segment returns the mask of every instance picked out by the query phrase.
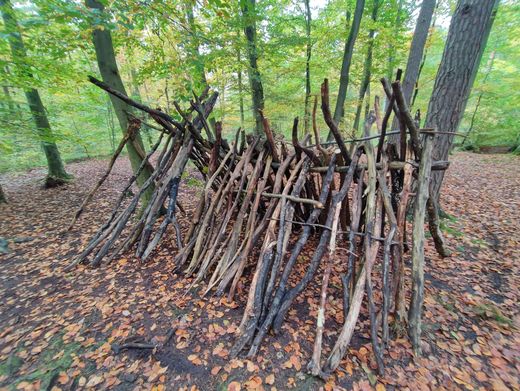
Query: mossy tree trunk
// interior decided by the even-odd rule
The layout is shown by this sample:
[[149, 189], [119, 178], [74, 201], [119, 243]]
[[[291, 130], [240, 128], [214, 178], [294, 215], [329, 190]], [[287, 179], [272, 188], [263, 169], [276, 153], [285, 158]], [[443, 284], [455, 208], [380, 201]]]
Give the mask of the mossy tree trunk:
[[[46, 186], [51, 187], [63, 184], [72, 177], [66, 171], [59, 152], [45, 109], [37, 89], [33, 88], [25, 88], [25, 94], [40, 140], [41, 144], [47, 160], [48, 170], [48, 174], [46, 180]], [[28, 81], [30, 83], [33, 79], [33, 75], [29, 70], [27, 64], [27, 53], [17, 21], [10, 0], [0, 0], [0, 6], [5, 28], [7, 32], [13, 60], [17, 64], [17, 68]]]
[[[95, 49], [99, 70], [104, 82], [114, 89], [126, 95], [128, 95], [125, 89], [118, 69], [110, 30], [105, 26], [93, 26], [92, 37]], [[126, 134], [128, 127], [128, 120], [127, 113], [131, 112], [131, 107], [121, 100], [111, 95], [110, 96], [113, 108], [121, 128], [122, 133]], [[129, 157], [133, 171], [136, 172], [142, 162], [142, 158], [133, 144], [129, 142], [126, 144]], [[85, 2], [87, 7], [98, 10], [100, 13], [104, 12], [104, 7], [100, 1], [96, 0], [86, 0]], [[138, 186], [141, 186], [151, 174], [151, 169], [146, 166], [137, 179]], [[135, 140], [144, 152], [143, 142], [138, 132], [135, 137]], [[153, 191], [153, 185], [145, 193], [144, 201], [147, 202]]]
[[247, 42], [247, 52], [249, 61], [248, 74], [252, 97], [252, 106], [253, 114], [256, 124], [255, 131], [258, 135], [263, 133], [263, 125], [260, 110], [263, 110], [264, 106], [264, 98], [263, 89], [260, 72], [258, 68], [258, 57], [256, 37], [256, 13], [255, 8], [256, 4], [255, 0], [240, 0], [244, 30]]

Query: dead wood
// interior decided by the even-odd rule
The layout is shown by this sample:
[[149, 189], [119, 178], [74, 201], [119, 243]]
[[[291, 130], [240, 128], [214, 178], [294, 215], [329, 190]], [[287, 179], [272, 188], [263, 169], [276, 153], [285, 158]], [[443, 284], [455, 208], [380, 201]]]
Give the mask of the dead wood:
[[[363, 304], [368, 312], [372, 349], [380, 375], [384, 370], [384, 351], [389, 345], [389, 317], [393, 309], [397, 330], [406, 322], [405, 289], [410, 283], [404, 260], [407, 233], [406, 212], [417, 179], [412, 240], [412, 300], [408, 314], [409, 336], [417, 353], [419, 348], [423, 296], [424, 232], [422, 227], [424, 216], [428, 210], [430, 227], [438, 252], [444, 251], [435, 205], [428, 198], [429, 175], [432, 170], [446, 170], [450, 163], [431, 160], [431, 137], [436, 133], [431, 129], [419, 129], [403, 101], [399, 83], [382, 82], [388, 102], [383, 116], [377, 99], [365, 122], [365, 137], [345, 141], [330, 112], [328, 81], [324, 81], [321, 90], [321, 106], [324, 119], [335, 141], [321, 144], [316, 120], [317, 98], [312, 113], [314, 145], [309, 145], [310, 134], [298, 140], [298, 118], [293, 121], [292, 141], [286, 142], [274, 134], [265, 115], [261, 112], [265, 137], [254, 137], [239, 128], [230, 144], [224, 137], [223, 123], [217, 121], [212, 128], [207, 121], [218, 96], [206, 89], [201, 97], [195, 96], [186, 111], [174, 101], [174, 105], [183, 120], [179, 122], [165, 112], [144, 106], [91, 77], [92, 82], [132, 106], [150, 115], [159, 126], [161, 138], [148, 154], [138, 151], [143, 159], [141, 166], [131, 177], [109, 216], [72, 265], [89, 259], [92, 267], [109, 262], [121, 254], [133, 249], [137, 258], [144, 260], [151, 258], [164, 239], [176, 243], [175, 271], [193, 279], [189, 288], [199, 286], [202, 294], [226, 295], [230, 302], [239, 292], [247, 295], [238, 335], [229, 356], [234, 357], [247, 347], [249, 357], [256, 355], [268, 331], [278, 333], [296, 297], [306, 290], [321, 266], [323, 273], [313, 353], [307, 368], [313, 375], [325, 378], [336, 369], [348, 349]], [[341, 274], [344, 323], [326, 361], [322, 363], [329, 282], [340, 267]], [[202, 174], [204, 186], [186, 225], [177, 219], [178, 199], [189, 160]], [[313, 234], [319, 239], [302, 276], [294, 274], [295, 264]], [[133, 139], [130, 129], [116, 151], [107, 170], [78, 210], [76, 219], [106, 178], [125, 144]], [[145, 167], [152, 169], [152, 175], [127, 202], [125, 195]], [[153, 168], [149, 161], [161, 143], [163, 133], [169, 135]], [[399, 118], [400, 130], [387, 130], [392, 111]], [[136, 213], [145, 193], [152, 185], [154, 189], [146, 206]], [[400, 146], [386, 143], [386, 137], [393, 134], [400, 134]], [[342, 260], [335, 250], [343, 239], [347, 255]], [[379, 134], [369, 135], [375, 121]], [[422, 147], [419, 137], [422, 133], [426, 143]], [[372, 139], [378, 139], [376, 150], [371, 143]]]

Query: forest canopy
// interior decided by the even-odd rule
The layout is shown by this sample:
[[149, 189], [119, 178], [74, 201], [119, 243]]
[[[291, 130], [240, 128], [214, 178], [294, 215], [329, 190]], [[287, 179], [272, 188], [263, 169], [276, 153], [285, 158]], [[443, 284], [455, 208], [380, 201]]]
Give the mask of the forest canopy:
[[[250, 132], [254, 127], [250, 84], [248, 80], [248, 42], [245, 36], [240, 2], [213, 0], [196, 2], [184, 1], [103, 1], [105, 12], [85, 6], [84, 2], [61, 0], [12, 1], [13, 10], [28, 54], [22, 59], [13, 58], [4, 21], [1, 27], [3, 38], [0, 42], [0, 83], [3, 89], [0, 110], [2, 134], [0, 141], [0, 172], [45, 165], [45, 157], [23, 91], [32, 87], [38, 90], [52, 128], [51, 141], [56, 141], [64, 161], [110, 155], [118, 145], [117, 120], [107, 95], [88, 82], [87, 75], [99, 76], [91, 36], [93, 29], [106, 29], [111, 32], [118, 65], [127, 92], [137, 100], [160, 108], [174, 116], [173, 102], [186, 103], [207, 84], [220, 93], [213, 115], [223, 122], [224, 134], [232, 134], [241, 126]], [[265, 104], [264, 111], [276, 133], [289, 136], [294, 116], [306, 117], [306, 106], [311, 107], [324, 77], [330, 80], [332, 102], [336, 100], [345, 40], [353, 24], [356, 2], [352, 0], [311, 1], [307, 10], [305, 1], [264, 1], [257, 1], [253, 16], [256, 27], [256, 51]], [[466, 148], [479, 148], [483, 146], [505, 146], [515, 149], [520, 142], [517, 124], [519, 120], [520, 88], [518, 76], [520, 23], [520, 3], [512, 0], [505, 0], [500, 3], [459, 131], [470, 132], [467, 140], [456, 140]], [[408, 52], [421, 5], [421, 1], [403, 0], [378, 1], [377, 18], [373, 16], [374, 0], [367, 0], [353, 52], [341, 131], [347, 135], [361, 134], [354, 125], [358, 103], [364, 118], [364, 105], [376, 96], [384, 97], [379, 79], [384, 76], [391, 80], [398, 68], [405, 68]], [[441, 59], [455, 1], [443, 0], [436, 5], [425, 48], [413, 111], [420, 110], [424, 120], [438, 67]], [[366, 74], [367, 50], [373, 52], [364, 104], [359, 101], [359, 91]], [[156, 136], [145, 131], [143, 138], [147, 148]], [[323, 138], [327, 133], [325, 123], [318, 123]], [[306, 86], [307, 64], [310, 84]]]

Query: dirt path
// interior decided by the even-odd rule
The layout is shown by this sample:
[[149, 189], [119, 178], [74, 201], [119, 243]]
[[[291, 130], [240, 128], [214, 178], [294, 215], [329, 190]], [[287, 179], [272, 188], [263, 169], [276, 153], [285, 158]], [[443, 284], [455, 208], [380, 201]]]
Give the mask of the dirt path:
[[[297, 389], [369, 389], [371, 384], [379, 389], [519, 389], [520, 316], [519, 312], [520, 214], [520, 158], [506, 155], [480, 155], [460, 153], [453, 157], [444, 192], [444, 207], [452, 218], [443, 222], [453, 257], [438, 259], [430, 242], [427, 247], [427, 274], [424, 345], [425, 356], [414, 363], [409, 343], [403, 337], [390, 344], [385, 377], [376, 379], [369, 337], [360, 333], [335, 376], [326, 384], [306, 375], [304, 370], [312, 348], [319, 288], [305, 292], [291, 311], [280, 336], [268, 337], [255, 360], [229, 360], [227, 356], [241, 314], [240, 303], [224, 303], [214, 298], [201, 299], [194, 293], [183, 297], [189, 282], [173, 273], [172, 255], [176, 251], [173, 242], [162, 247], [148, 264], [139, 264], [129, 255], [104, 268], [94, 270], [81, 267], [70, 272], [63, 270], [100, 224], [129, 174], [127, 162], [118, 162], [115, 171], [72, 232], [63, 232], [75, 208], [104, 169], [105, 161], [85, 161], [67, 166], [77, 179], [65, 188], [41, 190], [42, 170], [0, 177], [10, 203], [0, 207], [0, 236], [8, 240], [10, 253], [0, 257], [0, 389], [64, 389], [88, 388], [128, 390], [133, 389], [195, 389], [210, 390], [234, 388]], [[341, 302], [333, 299], [329, 307], [325, 344], [331, 347], [342, 319]], [[191, 187], [185, 187], [179, 199], [189, 211], [195, 201], [196, 186], [190, 181]], [[129, 339], [158, 346], [154, 349], [119, 350], [118, 346]], [[340, 284], [337, 274], [330, 285]], [[301, 262], [298, 269], [303, 272], [305, 264]]]

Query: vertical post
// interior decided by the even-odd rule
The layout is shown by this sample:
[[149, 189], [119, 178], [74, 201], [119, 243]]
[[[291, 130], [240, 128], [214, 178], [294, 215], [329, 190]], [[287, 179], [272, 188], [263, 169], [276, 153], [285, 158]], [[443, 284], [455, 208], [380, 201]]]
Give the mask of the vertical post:
[[425, 139], [419, 167], [416, 196], [414, 204], [412, 242], [412, 295], [408, 314], [409, 334], [415, 355], [420, 355], [421, 317], [424, 298], [424, 245], [425, 239], [424, 226], [426, 207], [429, 196], [429, 185], [431, 173], [431, 169], [433, 142], [434, 134], [427, 134]]

